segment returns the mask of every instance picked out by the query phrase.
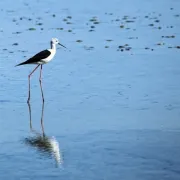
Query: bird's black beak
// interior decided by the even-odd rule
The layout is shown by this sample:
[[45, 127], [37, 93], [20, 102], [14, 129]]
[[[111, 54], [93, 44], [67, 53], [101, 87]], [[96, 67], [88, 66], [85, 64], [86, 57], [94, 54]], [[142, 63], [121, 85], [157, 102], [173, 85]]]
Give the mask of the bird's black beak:
[[59, 43], [58, 44], [60, 45], [65, 48], [67, 48], [65, 46]]

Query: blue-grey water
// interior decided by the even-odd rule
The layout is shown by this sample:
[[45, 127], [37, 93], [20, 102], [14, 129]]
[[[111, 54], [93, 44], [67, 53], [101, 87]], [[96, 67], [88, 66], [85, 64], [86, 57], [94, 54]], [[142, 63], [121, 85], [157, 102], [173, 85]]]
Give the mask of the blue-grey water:
[[[0, 5], [0, 121], [0, 179], [15, 180], [50, 180], [55, 179], [119, 180], [180, 180], [180, 85], [180, 14], [179, 10], [180, 0], [122, 0], [100, 1], [47, 0], [43, 1], [37, 0], [26, 1], [1, 0]], [[45, 99], [44, 107], [42, 103], [39, 81], [39, 69], [34, 73], [31, 80], [31, 102], [29, 106], [26, 102], [28, 95], [28, 75], [34, 67], [33, 65], [14, 67], [18, 63], [24, 61], [39, 51], [48, 48], [51, 37], [57, 37], [63, 45], [67, 46], [68, 50], [58, 47], [56, 56], [53, 61], [43, 67], [43, 78], [42, 82]]]

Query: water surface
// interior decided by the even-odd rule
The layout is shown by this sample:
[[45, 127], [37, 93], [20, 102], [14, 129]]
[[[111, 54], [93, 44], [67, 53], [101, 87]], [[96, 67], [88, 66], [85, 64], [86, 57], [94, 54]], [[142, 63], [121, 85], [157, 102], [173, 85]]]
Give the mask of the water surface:
[[[179, 180], [180, 176], [179, 166], [180, 146], [179, 138], [180, 134], [180, 99], [180, 86], [179, 81], [180, 77], [179, 46], [180, 38], [179, 34], [180, 22], [179, 6], [180, 2], [175, 0], [157, 1], [138, 0], [134, 1], [80, 1], [76, 3], [72, 1], [58, 1], [54, 0], [38, 1], [15, 1], [8, 0], [0, 2], [1, 25], [0, 30], [0, 125], [0, 179], [48, 179], [110, 179], [145, 180], [158, 179]], [[19, 63], [25, 60], [41, 50], [49, 47], [49, 42], [52, 37], [57, 37], [63, 45], [67, 46], [69, 50], [58, 48], [57, 53], [53, 61], [43, 67], [43, 84], [45, 102], [42, 115], [42, 103], [39, 82], [39, 70], [34, 74], [31, 81], [31, 117], [27, 102], [28, 88], [28, 75], [35, 66], [13, 67]], [[56, 157], [54, 152], [58, 152]]]

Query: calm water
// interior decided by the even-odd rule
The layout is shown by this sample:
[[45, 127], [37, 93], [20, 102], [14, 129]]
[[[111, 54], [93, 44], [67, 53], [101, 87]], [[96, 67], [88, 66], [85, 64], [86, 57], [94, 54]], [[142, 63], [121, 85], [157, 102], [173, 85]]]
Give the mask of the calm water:
[[[0, 32], [0, 155], [0, 179], [14, 180], [25, 179], [49, 179], [86, 179], [90, 180], [95, 179], [153, 180], [157, 179], [180, 180], [180, 174], [180, 139], [180, 82], [180, 63], [179, 59], [180, 33], [180, 16], [179, 11], [180, 1], [176, 0], [149, 1], [145, 0], [125, 1], [121, 0], [103, 1], [66, 1], [49, 0], [43, 1], [17, 1], [8, 0], [0, 2], [0, 15], [1, 19]], [[43, 66], [43, 86], [45, 98], [44, 107], [42, 103], [38, 78], [39, 70], [34, 74], [31, 81], [31, 101], [30, 106], [26, 103], [27, 99], [28, 81], [27, 77], [34, 67], [33, 65], [17, 67], [13, 66], [30, 57], [39, 51], [49, 47], [49, 42], [52, 37], [57, 37], [69, 50], [58, 48], [57, 53], [53, 61], [47, 65]]]

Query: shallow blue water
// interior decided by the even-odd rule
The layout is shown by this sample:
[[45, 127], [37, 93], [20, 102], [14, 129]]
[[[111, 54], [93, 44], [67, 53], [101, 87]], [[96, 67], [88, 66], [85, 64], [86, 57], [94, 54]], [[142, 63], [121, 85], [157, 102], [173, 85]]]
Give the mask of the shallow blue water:
[[[176, 47], [180, 41], [179, 30], [180, 26], [179, 1], [144, 1], [140, 0], [132, 1], [122, 1], [114, 0], [109, 2], [105, 1], [80, 1], [76, 4], [72, 1], [18, 1], [10, 7], [14, 1], [0, 1], [1, 26], [0, 31], [0, 144], [0, 179], [99, 179], [110, 179], [145, 180], [158, 179], [179, 180], [180, 176], [179, 167], [180, 163], [179, 159], [180, 111], [180, 86], [179, 82], [180, 74], [179, 49]], [[28, 75], [35, 66], [13, 67], [40, 50], [49, 47], [49, 42], [52, 37], [57, 37], [69, 50], [58, 48], [57, 53], [53, 61], [43, 67], [43, 87], [45, 98], [44, 110], [42, 118], [42, 102], [38, 78], [39, 71], [34, 74], [31, 81], [31, 119], [29, 115], [29, 108], [27, 104]], [[53, 135], [59, 145], [60, 162], [58, 166], [52, 153], [42, 151], [42, 144], [31, 145], [26, 143], [26, 139], [42, 137], [41, 117], [43, 122], [45, 135], [50, 139]], [[133, 49], [123, 51], [118, 47], [127, 44]], [[91, 20], [94, 16], [100, 24], [94, 24]], [[128, 24], [127, 20], [135, 21]], [[32, 130], [30, 124], [30, 118], [32, 122]], [[163, 36], [176, 36], [167, 38]], [[30, 31], [29, 28], [36, 28]], [[75, 41], [83, 40], [79, 43]], [[124, 27], [120, 28], [123, 23]]]

